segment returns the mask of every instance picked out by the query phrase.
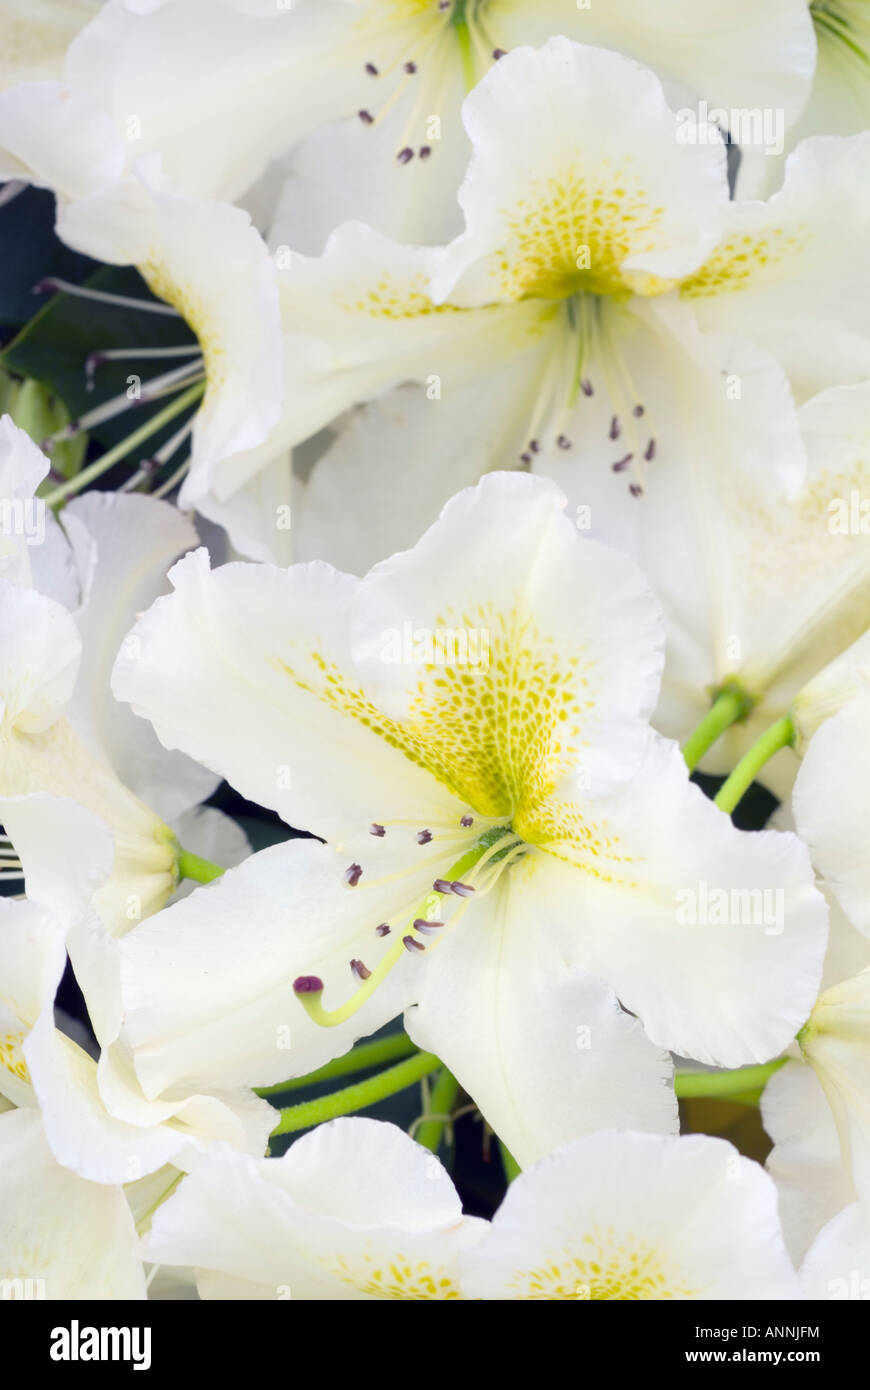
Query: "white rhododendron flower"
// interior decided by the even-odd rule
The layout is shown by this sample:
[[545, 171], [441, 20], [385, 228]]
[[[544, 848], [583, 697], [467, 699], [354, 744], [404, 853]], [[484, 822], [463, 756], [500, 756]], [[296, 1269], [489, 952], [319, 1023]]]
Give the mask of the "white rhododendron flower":
[[[659, 468], [713, 453], [723, 471], [759, 468], [790, 482], [805, 464], [790, 389], [801, 397], [870, 375], [870, 342], [860, 266], [867, 222], [853, 174], [870, 156], [867, 138], [808, 142], [793, 156], [785, 189], [766, 204], [729, 204], [724, 147], [714, 129], [696, 144], [680, 144], [677, 119], [652, 72], [615, 54], [554, 39], [542, 48], [513, 50], [475, 89], [462, 108], [474, 152], [459, 194], [466, 230], [441, 251], [399, 245], [357, 222], [337, 228], [319, 259], [277, 256], [285, 341], [286, 395], [281, 423], [256, 455], [264, 464], [357, 404], [413, 381], [421, 388], [415, 404], [396, 411], [390, 396], [368, 412], [348, 443], [342, 436], [317, 463], [300, 506], [298, 543], [303, 558], [326, 556], [339, 564], [366, 565], [413, 539], [413, 525], [426, 523], [454, 488], [509, 460], [544, 473], [574, 471], [578, 501], [583, 502], [583, 479], [615, 474], [626, 508], [639, 503]], [[363, 481], [361, 527], [350, 528], [342, 499]], [[412, 489], [403, 479], [411, 439], [417, 462]], [[476, 387], [474, 419], [470, 421], [468, 387]]]
[[571, 1143], [515, 1179], [488, 1232], [462, 1256], [462, 1285], [465, 1296], [490, 1299], [667, 1300], [795, 1299], [799, 1296], [797, 1279], [785, 1249], [777, 1215], [775, 1187], [759, 1166], [741, 1156], [731, 1145], [705, 1136], [665, 1137], [644, 1134], [603, 1132]]
[[451, 235], [451, 200], [467, 157], [467, 142], [458, 117], [462, 98], [503, 52], [520, 44], [541, 44], [554, 34], [622, 52], [651, 65], [696, 122], [697, 97], [727, 111], [773, 103], [789, 126], [808, 97], [816, 54], [812, 27], [804, 0], [775, 0], [762, 8], [745, 0], [724, 9], [712, 0], [679, 1], [643, 14], [628, 0], [585, 6], [561, 0], [300, 0], [292, 4], [189, 0], [149, 7], [111, 0], [70, 47], [65, 76], [110, 111], [133, 157], [150, 148], [162, 152], [172, 177], [197, 194], [236, 199], [274, 158], [287, 153], [300, 138], [328, 123], [302, 155], [308, 170], [318, 159], [321, 177], [307, 180], [296, 199], [321, 226], [356, 215], [408, 240], [436, 241], [445, 227]]
[[339, 1299], [458, 1299], [458, 1259], [486, 1230], [486, 1222], [462, 1215], [461, 1204], [450, 1178], [436, 1157], [392, 1125], [357, 1118], [332, 1121], [297, 1141], [282, 1158], [255, 1160], [219, 1145], [197, 1162], [172, 1197], [157, 1210], [144, 1248], [147, 1260], [163, 1265], [195, 1267], [199, 1297], [218, 1299], [328, 1300]]
[[[257, 1301], [748, 1302], [744, 1316], [671, 1311], [666, 1330], [616, 1348], [620, 1370], [636, 1360], [834, 1364], [843, 1336], [817, 1343], [827, 1315], [753, 1314], [752, 1304], [867, 1301], [870, 1281], [870, 0], [53, 0], [0, 0], [0, 1300], [246, 1303], [226, 1326], [268, 1357], [274, 1337], [246, 1338]], [[152, 1362], [151, 1313], [80, 1315], [50, 1320], [50, 1360]], [[206, 1307], [177, 1310], [203, 1378], [226, 1339], [203, 1335]]]
[[109, 929], [119, 931], [165, 903], [177, 885], [177, 845], [170, 825], [213, 790], [216, 778], [181, 755], [165, 753], [149, 729], [114, 703], [107, 683], [118, 645], [135, 613], [162, 590], [167, 564], [196, 541], [194, 529], [170, 506], [147, 498], [93, 494], [72, 501], [64, 511], [62, 530], [34, 492], [49, 463], [6, 417], [0, 423], [0, 476], [15, 504], [7, 513], [11, 523], [22, 516], [30, 525], [11, 528], [0, 573], [0, 624], [4, 633], [0, 658], [0, 795], [5, 799], [4, 828], [15, 844], [16, 798], [40, 791], [72, 799], [97, 814], [114, 831], [115, 849], [113, 872], [99, 890], [97, 905]]
[[[392, 1126], [364, 1120], [338, 1120], [296, 1143], [282, 1160], [255, 1162], [229, 1150], [211, 1150], [157, 1213], [145, 1245], [146, 1257], [167, 1265], [194, 1265], [202, 1298], [545, 1299], [599, 1300], [797, 1298], [798, 1284], [778, 1227], [775, 1188], [763, 1171], [724, 1142], [700, 1136], [678, 1139], [626, 1132], [605, 1132], [567, 1145], [516, 1179], [491, 1224], [463, 1216], [453, 1185], [438, 1161]], [[354, 1185], [345, 1186], [345, 1173], [353, 1167]]]
[[[133, 309], [179, 314], [196, 334], [199, 347], [158, 351], [168, 368], [141, 384], [139, 399], [146, 401], [174, 391], [201, 396], [190, 428], [191, 456], [183, 503], [227, 526], [234, 540], [247, 550], [263, 549], [262, 535], [274, 521], [274, 504], [289, 504], [289, 458], [272, 458], [264, 476], [253, 477], [247, 452], [262, 442], [279, 419], [282, 395], [282, 350], [277, 286], [267, 248], [246, 213], [223, 203], [193, 198], [177, 190], [163, 173], [159, 156], [142, 157], [125, 176], [122, 143], [108, 117], [86, 95], [60, 83], [25, 84], [0, 95], [0, 177], [19, 178], [53, 190], [58, 196], [58, 234], [74, 249], [112, 265], [135, 265], [163, 307], [144, 300]], [[94, 422], [120, 410], [126, 401], [104, 403], [92, 413]], [[237, 500], [229, 513], [223, 504], [230, 494]]]
[[[237, 1080], [261, 1085], [316, 1066], [406, 1007], [410, 1035], [445, 1061], [522, 1164], [564, 1140], [566, 1125], [591, 1130], [607, 1115], [661, 1130], [672, 1124], [660, 1046], [725, 1066], [768, 1059], [784, 1047], [810, 1011], [822, 965], [826, 914], [802, 847], [792, 835], [743, 835], [691, 785], [677, 747], [653, 735], [644, 721], [656, 699], [661, 662], [660, 616], [642, 578], [623, 557], [577, 535], [552, 484], [509, 473], [492, 476], [454, 500], [414, 550], [382, 564], [360, 581], [321, 565], [283, 571], [241, 565], [210, 572], [202, 553], [174, 569], [175, 595], [156, 604], [134, 629], [136, 656], [119, 656], [115, 693], [152, 721], [162, 741], [223, 772], [241, 792], [329, 842], [301, 842], [267, 851], [126, 937], [127, 1019], [136, 1067], [146, 1092], [224, 1069]], [[709, 883], [729, 896], [776, 885], [782, 894], [782, 921], [752, 925], [734, 908], [708, 918], [698, 904]], [[534, 1057], [547, 1048], [578, 1109], [542, 1086]], [[240, 964], [234, 942], [241, 911], [258, 946]], [[440, 662], [435, 647], [447, 634], [466, 651]], [[290, 988], [295, 985], [314, 1022], [290, 1011]], [[596, 977], [640, 1018], [654, 1048]], [[289, 1057], [276, 1050], [276, 1032], [293, 1026]], [[342, 778], [324, 776], [338, 757]]]
[[[704, 771], [729, 770], [770, 724], [787, 713], [801, 688], [865, 631], [870, 615], [870, 542], [853, 517], [870, 480], [870, 387], [865, 383], [823, 391], [797, 412], [801, 430], [790, 476], [777, 477], [762, 459], [753, 468], [726, 467], [715, 448], [660, 460], [650, 474], [642, 508], [626, 510], [619, 478], [602, 471], [592, 474], [565, 462], [550, 468], [575, 501], [589, 506], [592, 534], [635, 555], [664, 606], [668, 623], [667, 661], [655, 724], [669, 735], [685, 739], [710, 705], [711, 693], [732, 690], [742, 704], [743, 716], [700, 764]], [[782, 795], [790, 790], [799, 762], [787, 751], [766, 766], [761, 778]]]
[[[2, 1030], [0, 1037], [0, 1092], [17, 1107], [39, 1107], [47, 1140], [57, 1161], [89, 1181], [121, 1184], [163, 1168], [191, 1145], [221, 1138], [260, 1154], [275, 1120], [269, 1104], [240, 1089], [220, 1094], [145, 1098], [133, 1075], [119, 1025], [118, 968], [111, 954], [115, 944], [105, 939], [87, 901], [111, 864], [111, 839], [104, 827], [88, 812], [48, 797], [24, 798], [17, 813], [30, 821], [25, 841], [39, 833], [51, 837], [51, 860], [27, 875], [28, 900], [0, 899], [0, 977], [3, 981]], [[54, 1025], [53, 1002], [65, 966], [67, 943], [77, 970], [97, 1035], [104, 1048], [99, 1063]]]

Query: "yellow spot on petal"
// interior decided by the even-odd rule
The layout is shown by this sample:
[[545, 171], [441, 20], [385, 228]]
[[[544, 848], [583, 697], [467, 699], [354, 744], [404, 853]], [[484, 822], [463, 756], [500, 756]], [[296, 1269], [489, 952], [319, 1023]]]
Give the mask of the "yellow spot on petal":
[[610, 1227], [594, 1227], [583, 1238], [579, 1247], [556, 1252], [540, 1266], [517, 1273], [511, 1287], [521, 1299], [538, 1300], [610, 1301], [666, 1300], [685, 1299], [700, 1296], [688, 1284], [665, 1252]]
[[427, 278], [422, 274], [403, 280], [385, 273], [361, 295], [353, 300], [345, 300], [340, 307], [348, 311], [376, 318], [394, 320], [415, 319], [422, 316], [460, 314], [468, 312], [454, 305], [436, 305], [427, 294]]
[[682, 283], [680, 293], [687, 298], [710, 296], [724, 292], [732, 293], [776, 280], [790, 273], [792, 264], [805, 248], [807, 233], [772, 226], [757, 234], [746, 233], [725, 238], [701, 268]]
[[278, 663], [302, 689], [309, 690], [335, 710], [354, 719], [430, 774], [483, 816], [506, 817], [541, 803], [581, 759], [596, 706], [593, 681], [594, 664], [544, 633], [518, 608], [504, 613], [483, 602], [460, 612], [446, 608], [436, 619], [435, 632], [486, 633], [486, 657], [477, 664], [422, 664], [411, 678], [406, 717], [400, 720], [386, 715], [336, 667], [317, 652], [306, 654], [320, 678], [316, 680], [295, 670], [292, 661]]
[[22, 1081], [30, 1083], [29, 1071], [21, 1048], [25, 1037], [24, 1031], [19, 1033], [0, 1035], [0, 1066], [8, 1072]]
[[342, 1280], [362, 1293], [387, 1300], [415, 1300], [432, 1299], [440, 1301], [461, 1300], [461, 1292], [445, 1268], [426, 1260], [415, 1260], [396, 1252], [386, 1259], [382, 1256], [375, 1257], [367, 1253], [338, 1259], [335, 1271]]
[[502, 213], [508, 232], [496, 257], [496, 273], [502, 297], [513, 300], [531, 296], [552, 299], [565, 298], [582, 291], [625, 298], [633, 294], [658, 295], [672, 288], [672, 281], [623, 270], [626, 258], [653, 251], [665, 209], [650, 199], [641, 174], [628, 157], [616, 167], [592, 176], [579, 169], [567, 170], [562, 176], [532, 181], [527, 195]]

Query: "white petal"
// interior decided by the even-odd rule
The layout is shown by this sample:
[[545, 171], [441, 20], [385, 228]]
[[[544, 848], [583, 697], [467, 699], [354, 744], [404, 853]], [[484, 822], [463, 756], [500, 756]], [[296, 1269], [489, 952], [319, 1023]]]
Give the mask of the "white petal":
[[434, 251], [394, 242], [361, 223], [349, 223], [334, 230], [320, 258], [308, 258], [279, 247], [276, 253], [284, 333], [286, 389], [282, 421], [269, 442], [273, 452], [311, 436], [351, 405], [378, 396], [407, 380], [423, 383], [437, 398], [518, 359], [533, 360], [549, 328], [556, 306], [538, 300], [490, 305], [473, 311], [434, 303], [429, 293]]
[[761, 1113], [764, 1127], [775, 1145], [767, 1161], [767, 1170], [778, 1186], [779, 1210], [789, 1251], [796, 1262], [802, 1259], [811, 1243], [828, 1220], [854, 1199], [854, 1189], [843, 1161], [836, 1124], [825, 1094], [812, 1068], [801, 1061], [791, 1060], [766, 1084], [761, 1100]]
[[[317, 122], [363, 105], [365, 55], [342, 52], [341, 43], [358, 14], [356, 5], [314, 2], [291, 12], [288, 6], [261, 6], [262, 13], [237, 13], [241, 6], [216, 5], [210, 0], [187, 0], [131, 15], [129, 5], [110, 2], [71, 47], [67, 65], [68, 77], [112, 112], [121, 130], [127, 129], [132, 155], [161, 149], [173, 179], [196, 194], [233, 199], [254, 181], [270, 158], [288, 147]], [[131, 129], [127, 122], [134, 113], [140, 123]]]
[[0, 1116], [0, 1247], [3, 1251], [3, 1274], [6, 1279], [43, 1279], [45, 1299], [145, 1299], [145, 1283], [133, 1219], [121, 1188], [86, 1182], [55, 1162], [45, 1141], [38, 1112], [21, 1110]]
[[279, 417], [282, 388], [282, 367], [277, 290], [266, 247], [244, 212], [221, 203], [195, 200], [173, 192], [145, 165], [106, 194], [83, 198], [66, 207], [58, 223], [58, 234], [74, 248], [111, 264], [136, 264], [154, 293], [179, 311], [196, 334], [205, 359], [207, 389], [195, 417], [189, 490], [207, 491], [212, 470], [225, 456], [260, 444]]
[[[293, 152], [289, 174], [283, 181], [269, 235], [270, 246], [287, 245], [306, 254], [319, 255], [334, 228], [349, 220], [360, 221], [404, 243], [434, 245], [445, 243], [462, 229], [462, 216], [455, 197], [468, 163], [470, 147], [459, 113], [466, 91], [457, 44], [455, 53], [443, 54], [443, 62], [425, 63], [414, 79], [419, 89], [390, 107], [379, 83], [360, 93], [364, 103], [373, 102], [377, 113], [374, 125], [362, 121], [357, 113], [319, 128]], [[409, 122], [409, 108], [417, 102], [418, 113], [426, 99], [420, 86], [437, 98], [421, 117]], [[435, 116], [439, 138], [424, 145]], [[413, 157], [406, 163], [396, 158], [402, 148], [412, 149]]]
[[113, 860], [112, 836], [108, 827], [97, 815], [69, 798], [38, 792], [13, 798], [0, 798], [0, 820], [12, 840], [24, 870], [27, 897], [69, 923], [79, 916], [111, 872]]
[[[483, 391], [479, 382], [452, 389], [440, 399], [431, 400], [425, 388], [408, 384], [355, 410], [336, 432], [336, 438], [316, 462], [307, 483], [300, 487], [294, 517], [295, 559], [324, 559], [356, 574], [390, 555], [413, 546], [454, 493], [476, 483], [493, 465], [504, 466], [526, 446], [527, 425], [534, 412], [538, 380], [523, 357], [489, 378]], [[413, 453], [413, 467], [409, 467], [409, 448]]]
[[275, 1122], [274, 1111], [267, 1102], [252, 1096], [195, 1096], [146, 1103], [131, 1073], [125, 1094], [123, 1073], [107, 1074], [105, 1054], [99, 1070], [93, 1060], [54, 1028], [49, 1017], [33, 1030], [23, 1047], [42, 1113], [47, 1140], [58, 1162], [87, 1179], [104, 1183], [128, 1183], [178, 1160], [194, 1146], [222, 1140], [261, 1155]]
[[[867, 56], [870, 51], [870, 29], [863, 0], [848, 0], [829, 15], [824, 8], [810, 9], [817, 45], [817, 59], [809, 98], [797, 121], [789, 123], [785, 148], [786, 155], [803, 140], [814, 135], [852, 135], [870, 128], [870, 84], [867, 79]], [[770, 159], [756, 155], [744, 165], [743, 157], [738, 174], [737, 192], [759, 196], [778, 188], [782, 182], [784, 158]]]
[[200, 1295], [207, 1298], [457, 1298], [456, 1267], [460, 1251], [478, 1238], [485, 1223], [463, 1218], [458, 1197], [438, 1160], [393, 1126], [363, 1119], [344, 1119], [322, 1126], [296, 1142], [282, 1158], [251, 1162], [218, 1147], [196, 1167], [175, 1195], [157, 1211], [146, 1245], [148, 1257], [165, 1263], [197, 1265]]
[[765, 1172], [724, 1142], [699, 1135], [677, 1138], [609, 1131], [574, 1141], [520, 1176], [511, 1185], [487, 1235], [462, 1258], [462, 1287], [467, 1297], [491, 1299], [670, 1299], [761, 1300], [798, 1298], [797, 1281], [784, 1247], [776, 1213], [776, 1191]]
[[512, 868], [486, 901], [473, 905], [467, 919], [430, 948], [416, 1006], [406, 1013], [406, 1029], [420, 1046], [436, 1053], [454, 1073], [520, 1165], [530, 1164], [569, 1140], [598, 1129], [618, 1127], [668, 1132], [678, 1127], [670, 1058], [649, 1042], [637, 1020], [624, 1013], [602, 982], [567, 962], [561, 923], [550, 916], [540, 860]]
[[610, 0], [606, 6], [591, 4], [567, 6], [560, 0], [495, 0], [491, 23], [502, 47], [511, 48], [520, 43], [540, 43], [556, 31], [582, 43], [613, 49], [653, 68], [670, 90], [697, 93], [715, 107], [737, 108], [780, 107], [786, 123], [790, 122], [806, 98], [815, 60], [813, 26], [802, 0], [775, 0], [760, 7], [751, 0], [736, 0], [725, 8], [713, 0], [683, 0], [641, 9], [631, 0]]
[[870, 1197], [870, 1098], [867, 1094], [866, 1080], [870, 1061], [870, 967], [854, 976], [828, 988], [819, 997], [806, 1028], [800, 1035], [801, 1049], [822, 1083], [837, 1125], [844, 1161], [858, 1196], [865, 1201]]
[[463, 304], [482, 304], [531, 296], [556, 297], [586, 288], [610, 295], [638, 287], [643, 292], [661, 292], [652, 282], [688, 274], [704, 261], [718, 239], [722, 207], [728, 196], [722, 140], [685, 144], [677, 139], [677, 119], [665, 103], [660, 83], [649, 70], [619, 55], [553, 38], [539, 50], [517, 48], [496, 64], [465, 103], [462, 115], [475, 152], [458, 198], [466, 217], [466, 231], [444, 253], [433, 282], [436, 298]]
[[[383, 561], [363, 580], [354, 601], [354, 658], [384, 708], [418, 731], [453, 769], [453, 783], [478, 811], [502, 817], [518, 813], [578, 771], [600, 795], [631, 774], [644, 751], [644, 719], [656, 701], [661, 663], [661, 615], [640, 572], [621, 554], [582, 538], [563, 511], [566, 498], [549, 480], [503, 473], [486, 475], [477, 487], [456, 495], [414, 549]], [[404, 650], [418, 632], [430, 635], [431, 656], [423, 663]]]
[[853, 925], [866, 936], [870, 936], [870, 869], [866, 853], [866, 837], [870, 816], [868, 781], [870, 774], [870, 691], [862, 690], [840, 712], [823, 724], [813, 736], [801, 764], [793, 795], [793, 809], [798, 830], [810, 849], [815, 864], [825, 878]]
[[49, 462], [26, 433], [15, 425], [9, 415], [0, 416], [0, 498], [3, 504], [0, 519], [0, 574], [10, 582], [26, 586], [30, 585], [32, 551], [45, 534], [45, 508], [43, 503], [32, 500], [39, 484], [48, 472]]
[[818, 989], [826, 940], [827, 908], [815, 885], [806, 849], [796, 836], [774, 832], [741, 832], [690, 782], [677, 745], [652, 738], [646, 763], [633, 781], [610, 797], [545, 806], [522, 832], [555, 857], [551, 870], [553, 911], [566, 915], [568, 904], [575, 924], [577, 961], [606, 980], [624, 1006], [639, 1016], [651, 1040], [680, 1054], [727, 1067], [765, 1060], [783, 1050], [808, 1016]]
[[70, 698], [75, 683], [81, 652], [81, 643], [73, 621], [59, 604], [32, 591], [14, 587], [8, 581], [0, 579], [0, 719], [6, 737], [16, 732], [26, 735], [43, 733], [56, 721]]
[[[291, 824], [334, 840], [377, 821], [413, 819], [423, 827], [433, 820], [458, 822], [465, 807], [413, 759], [418, 748], [373, 707], [351, 662], [348, 612], [358, 581], [320, 564], [282, 571], [266, 566], [233, 564], [210, 572], [206, 552], [198, 552], [173, 568], [174, 595], [158, 601], [135, 627], [117, 662], [112, 684], [116, 695], [152, 721], [164, 746], [181, 749], [225, 777], [245, 796], [277, 811]], [[340, 780], [323, 774], [338, 761], [343, 769]]]
[[167, 754], [149, 726], [112, 698], [108, 680], [119, 646], [135, 619], [167, 586], [166, 571], [179, 554], [198, 544], [195, 529], [171, 505], [143, 496], [93, 492], [71, 501], [63, 513], [66, 525], [71, 514], [82, 523], [95, 545], [95, 562], [82, 607], [76, 615], [83, 645], [81, 669], [68, 714], [80, 734], [106, 754], [122, 782], [165, 820], [172, 820], [213, 793], [217, 778], [180, 754]]
[[854, 1203], [842, 1211], [823, 1228], [807, 1255], [800, 1272], [804, 1298], [819, 1301], [866, 1300], [870, 1295], [870, 1230], [866, 1208], [861, 1203]]
[[0, 91], [0, 179], [21, 179], [69, 198], [86, 197], [112, 185], [120, 177], [123, 166], [123, 148], [110, 117], [89, 98], [68, 85], [54, 82], [35, 82]]
[[425, 864], [403, 882], [350, 889], [343, 880], [347, 859], [312, 841], [296, 841], [259, 852], [209, 887], [200, 889], [135, 929], [120, 942], [126, 1025], [136, 1070], [147, 1097], [182, 1086], [189, 1090], [246, 1084], [266, 1085], [308, 1072], [348, 1050], [357, 1038], [373, 1032], [398, 1013], [413, 996], [420, 963], [404, 958], [359, 1012], [338, 1027], [321, 1028], [310, 1021], [293, 994], [293, 981], [301, 975], [318, 975], [326, 982], [325, 1007], [340, 1006], [357, 988], [349, 962], [360, 957], [373, 968], [391, 941], [381, 942], [375, 930], [406, 902], [422, 901], [438, 869]]
[[4, 7], [4, 50], [0, 64], [0, 89], [14, 84], [61, 77], [65, 53], [70, 42], [97, 12], [99, 0], [6, 0]]
[[[291, 504], [293, 484], [292, 473], [292, 453], [280, 450], [277, 455], [236, 486], [232, 475], [236, 463], [247, 455], [230, 456], [219, 471], [222, 489], [197, 495], [195, 504], [198, 512], [224, 528], [234, 549], [248, 558], [285, 566], [298, 557], [295, 553], [295, 517]], [[184, 506], [187, 494], [183, 490], [178, 502]], [[269, 451], [264, 447], [255, 454], [265, 454]]]
[[28, 1033], [41, 1017], [46, 1015], [52, 1025], [54, 996], [65, 966], [63, 927], [53, 916], [32, 902], [13, 902], [4, 897], [0, 901], [0, 977], [3, 983], [0, 1001], [0, 1093], [14, 1105], [34, 1106], [32, 1081], [23, 1049]]
[[683, 285], [683, 294], [691, 298], [703, 327], [727, 329], [750, 337], [781, 359], [801, 400], [826, 388], [870, 377], [870, 336], [867, 331], [870, 296], [865, 288], [864, 257], [870, 213], [867, 191], [870, 166], [870, 132], [848, 138], [818, 137], [803, 142], [787, 161], [784, 187], [767, 202], [731, 203], [723, 240], [706, 265]]

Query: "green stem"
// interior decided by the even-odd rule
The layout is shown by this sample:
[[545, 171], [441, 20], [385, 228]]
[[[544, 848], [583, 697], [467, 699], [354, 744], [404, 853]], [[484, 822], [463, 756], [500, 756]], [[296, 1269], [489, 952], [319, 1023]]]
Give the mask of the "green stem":
[[522, 1170], [519, 1165], [503, 1142], [499, 1139], [499, 1145], [505, 1176], [508, 1184], [512, 1183], [520, 1174]]
[[774, 1073], [786, 1064], [787, 1058], [779, 1058], [767, 1063], [721, 1072], [691, 1071], [677, 1072], [675, 1076], [675, 1095], [681, 1099], [704, 1097], [731, 1099], [745, 1099], [745, 1093], [760, 1090]]
[[443, 1068], [435, 1082], [429, 1101], [428, 1116], [419, 1126], [414, 1136], [417, 1142], [437, 1154], [439, 1150], [444, 1130], [457, 1097], [459, 1087], [456, 1079], [447, 1068]]
[[709, 749], [730, 726], [745, 716], [747, 712], [747, 698], [737, 688], [729, 687], [719, 692], [710, 709], [690, 735], [683, 748], [683, 756], [691, 773]]
[[302, 1089], [315, 1084], [367, 1069], [414, 1054], [418, 1050], [404, 1032], [381, 1039], [373, 1040], [359, 1045], [343, 1056], [335, 1059], [309, 1074], [264, 1087], [256, 1088], [257, 1095], [264, 1097]]
[[721, 787], [714, 800], [718, 808], [731, 814], [762, 768], [780, 749], [792, 745], [796, 736], [796, 731], [790, 715], [786, 715], [777, 721], [753, 744]]
[[380, 1101], [414, 1084], [441, 1066], [440, 1060], [432, 1053], [421, 1052], [368, 1079], [318, 1099], [280, 1110], [281, 1118], [272, 1133], [273, 1137], [306, 1129], [343, 1115], [366, 1109]]
[[51, 492], [43, 499], [48, 506], [54, 507], [71, 495], [80, 491], [131, 452], [203, 395], [205, 388], [205, 381], [195, 384], [118, 444], [72, 478]]
[[179, 878], [188, 878], [204, 884], [210, 883], [225, 873], [225, 869], [201, 857], [181, 848], [178, 853], [177, 864]]

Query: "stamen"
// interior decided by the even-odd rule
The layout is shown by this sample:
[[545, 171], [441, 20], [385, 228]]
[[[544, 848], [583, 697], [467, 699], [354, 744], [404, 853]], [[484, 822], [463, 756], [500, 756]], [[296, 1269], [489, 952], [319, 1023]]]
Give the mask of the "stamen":
[[[337, 1026], [353, 1016], [370, 997], [406, 952], [417, 954], [426, 949], [416, 937], [439, 930], [444, 924], [435, 915], [443, 901], [436, 891], [428, 894], [411, 923], [411, 929], [393, 944], [351, 997], [337, 1009], [326, 1011], [322, 1005], [322, 981], [317, 976], [300, 976], [294, 984], [296, 996], [314, 1022], [323, 1027]], [[462, 856], [449, 871], [458, 877], [447, 881], [469, 887], [459, 876], [475, 872], [495, 859], [493, 881], [499, 877], [514, 850], [520, 847], [525, 853], [525, 847], [520, 837], [512, 833], [509, 827], [502, 825], [486, 832], [472, 849]], [[454, 925], [471, 904], [467, 900], [458, 906], [449, 925]], [[390, 927], [385, 923], [376, 929], [378, 935], [389, 935]], [[358, 869], [359, 865], [352, 865], [345, 875], [345, 880]]]
[[569, 440], [564, 434], [558, 436], [557, 441], [557, 446], [563, 450], [568, 450], [572, 447], [570, 439]]
[[[154, 475], [172, 456], [192, 432], [194, 420], [192, 416], [161, 448], [157, 450], [152, 458], [143, 460], [137, 471], [117, 489], [122, 492], [130, 491], [141, 482]], [[177, 473], [168, 480], [168, 484], [152, 495], [160, 496], [173, 485], [175, 480], [187, 470], [189, 463], [189, 458]]]
[[418, 918], [413, 922], [413, 927], [416, 932], [423, 935], [430, 935], [445, 925], [442, 921], [434, 921]]
[[358, 117], [363, 124], [368, 125], [374, 124], [374, 118], [368, 110], [362, 109], [358, 111]]
[[621, 459], [613, 463], [611, 467], [614, 472], [620, 472], [625, 470], [630, 464], [634, 457], [633, 453], [628, 453]]
[[443, 894], [452, 894], [453, 890], [453, 887], [451, 882], [444, 879], [436, 879], [433, 883], [433, 891]]
[[346, 870], [344, 874], [344, 882], [350, 887], [356, 887], [361, 879], [362, 873], [362, 867], [357, 863], [352, 863]]
[[473, 824], [473, 817], [470, 815], [464, 815], [460, 821], [460, 825], [464, 828], [470, 828]]
[[353, 974], [358, 980], [363, 981], [367, 980], [370, 976], [372, 972], [368, 969], [362, 961], [358, 959], [353, 959], [350, 963], [350, 967]]
[[416, 840], [419, 845], [425, 845], [431, 842], [433, 838], [431, 830], [423, 829], [416, 834]]
[[369, 828], [369, 833], [373, 836], [380, 838], [384, 837], [386, 833], [385, 827], [381, 824], [377, 823], [373, 823]]
[[373, 77], [379, 76], [379, 71], [376, 65], [370, 61], [365, 64], [365, 70], [367, 74]]
[[127, 359], [145, 359], [166, 358], [176, 356], [199, 355], [201, 350], [198, 344], [188, 344], [183, 346], [160, 348], [142, 348], [138, 347], [100, 350], [90, 353], [85, 361], [86, 390], [90, 392], [94, 389], [94, 377], [97, 368], [106, 362]]
[[66, 293], [72, 296], [114, 305], [118, 307], [139, 309], [145, 311], [163, 314], [180, 318], [178, 311], [170, 306], [160, 302], [123, 296], [79, 286], [57, 277], [45, 277], [33, 286], [33, 294], [50, 293]]
[[418, 157], [423, 160], [427, 159], [432, 155], [432, 150], [430, 146], [426, 145], [427, 146], [421, 146], [418, 152]]
[[641, 418], [645, 412], [645, 407], [641, 404], [637, 404], [633, 409], [633, 414], [635, 418]]
[[382, 923], [376, 929], [376, 934], [380, 937], [385, 937], [390, 934], [391, 930], [390, 924]]
[[644, 490], [641, 484], [635, 482], [629, 483], [629, 491], [632, 496], [639, 497], [643, 495]]
[[408, 164], [413, 159], [414, 155], [413, 149], [409, 147], [406, 147], [399, 151], [396, 157], [398, 162], [402, 164]]
[[451, 886], [452, 892], [456, 895], [462, 897], [468, 897], [474, 894], [476, 890], [472, 885], [467, 884], [457, 881], [452, 881]]
[[139, 396], [131, 399], [125, 390], [48, 437], [44, 446], [68, 440], [126, 411], [151, 403], [164, 395], [189, 386], [202, 377], [203, 359], [199, 357], [192, 361], [143, 383]]
[[616, 440], [621, 435], [621, 426], [617, 416], [612, 416], [609, 432], [609, 438], [612, 440]]
[[656, 450], [656, 440], [651, 438], [648, 443], [644, 452], [644, 456], [645, 460], [650, 461], [654, 458]]
[[319, 977], [313, 976], [303, 976], [297, 978], [294, 982], [293, 989], [296, 994], [311, 994], [322, 993], [324, 987], [323, 982]]

